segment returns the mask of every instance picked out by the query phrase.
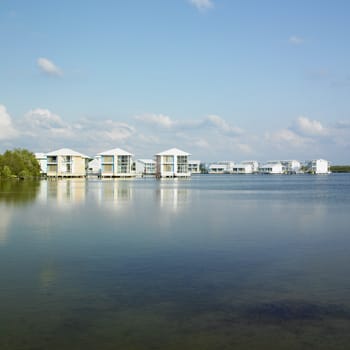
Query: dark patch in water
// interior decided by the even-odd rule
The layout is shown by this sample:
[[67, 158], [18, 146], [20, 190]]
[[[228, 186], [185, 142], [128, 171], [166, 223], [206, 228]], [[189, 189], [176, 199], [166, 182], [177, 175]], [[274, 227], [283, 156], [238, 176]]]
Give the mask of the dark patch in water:
[[281, 301], [271, 302], [255, 304], [255, 305], [247, 307], [244, 313], [245, 318], [260, 322], [276, 322], [299, 321], [305, 321], [320, 320], [328, 318], [350, 319], [350, 311], [342, 306], [334, 304], [318, 304], [305, 301], [289, 300], [283, 300]]

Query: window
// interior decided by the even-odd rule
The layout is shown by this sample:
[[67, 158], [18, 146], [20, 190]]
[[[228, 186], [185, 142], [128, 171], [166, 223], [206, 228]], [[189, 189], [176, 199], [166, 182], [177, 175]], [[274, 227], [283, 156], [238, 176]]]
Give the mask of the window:
[[180, 173], [187, 173], [188, 171], [188, 157], [186, 156], [177, 156], [177, 172]]
[[178, 156], [177, 158], [177, 162], [180, 163], [186, 163], [187, 165], [188, 161], [187, 156]]
[[130, 165], [129, 157], [130, 159], [130, 157], [126, 155], [121, 155], [123, 156], [118, 156], [117, 161], [117, 172], [122, 174], [129, 173]]
[[163, 158], [163, 162], [166, 163], [173, 163], [174, 157], [172, 156], [164, 156]]
[[173, 172], [173, 165], [171, 164], [163, 164], [163, 172]]
[[47, 172], [50, 173], [55, 172], [56, 174], [57, 170], [57, 165], [47, 165]]
[[103, 172], [106, 173], [113, 173], [113, 165], [111, 164], [104, 164], [103, 167]]
[[47, 163], [57, 163], [57, 156], [48, 156], [47, 159]]
[[103, 156], [103, 163], [113, 163], [113, 156]]

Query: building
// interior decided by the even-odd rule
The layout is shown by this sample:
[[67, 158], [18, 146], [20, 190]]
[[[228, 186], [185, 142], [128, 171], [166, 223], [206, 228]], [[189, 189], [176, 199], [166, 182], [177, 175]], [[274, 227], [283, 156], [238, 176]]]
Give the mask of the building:
[[283, 166], [280, 161], [270, 161], [268, 162], [259, 168], [259, 172], [265, 174], [283, 174], [284, 171]]
[[47, 172], [47, 159], [46, 154], [42, 153], [35, 153], [35, 158], [36, 158], [40, 165], [40, 173], [41, 175], [45, 175]]
[[247, 161], [242, 161], [241, 164], [246, 165], [246, 164], [251, 165], [252, 169], [252, 173], [256, 173], [259, 172], [259, 165], [258, 161], [254, 160], [245, 160]]
[[300, 172], [301, 170], [301, 164], [299, 161], [295, 160], [282, 160], [281, 163], [283, 165], [283, 169], [285, 173], [290, 174], [295, 174]]
[[167, 177], [190, 177], [191, 173], [188, 167], [189, 158], [190, 154], [176, 148], [173, 148], [157, 154], [156, 155], [156, 176], [160, 178]]
[[133, 154], [119, 148], [115, 148], [98, 154], [101, 158], [101, 164], [100, 177], [132, 177], [136, 175], [134, 171], [132, 170], [133, 162], [132, 158]]
[[101, 156], [95, 156], [93, 160], [89, 161], [88, 166], [88, 175], [95, 176], [100, 176], [101, 168]]
[[306, 167], [306, 172], [309, 172], [315, 174], [329, 174], [330, 172], [329, 168], [330, 166], [329, 161], [322, 159], [316, 159], [318, 160], [314, 160], [307, 162]]
[[209, 163], [208, 172], [210, 174], [223, 174], [226, 170], [226, 166], [223, 164], [215, 163], [211, 163], [210, 165]]
[[86, 177], [87, 173], [89, 157], [83, 154], [67, 148], [63, 148], [46, 154], [47, 170], [47, 177]]
[[152, 159], [137, 159], [135, 163], [135, 167], [136, 175], [141, 176], [155, 176], [156, 174], [156, 161]]
[[188, 163], [188, 169], [191, 173], [192, 174], [199, 174], [201, 173], [200, 164], [200, 160], [189, 160]]
[[210, 164], [208, 170], [209, 174], [218, 174], [231, 173], [233, 172], [234, 162], [232, 161], [218, 161], [220, 162], [212, 163]]
[[235, 164], [233, 168], [233, 174], [252, 174], [253, 172], [253, 165], [248, 163], [247, 164], [241, 163], [237, 164]]

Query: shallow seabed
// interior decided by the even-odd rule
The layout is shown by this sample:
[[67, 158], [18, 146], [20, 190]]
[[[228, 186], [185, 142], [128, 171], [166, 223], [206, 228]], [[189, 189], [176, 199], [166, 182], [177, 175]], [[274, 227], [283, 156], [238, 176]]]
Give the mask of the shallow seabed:
[[36, 182], [0, 181], [0, 349], [54, 349], [294, 349], [348, 349], [350, 341], [350, 176], [346, 174], [332, 174], [328, 176], [195, 176], [190, 180], [161, 180], [149, 179], [121, 180], [52, 180]]

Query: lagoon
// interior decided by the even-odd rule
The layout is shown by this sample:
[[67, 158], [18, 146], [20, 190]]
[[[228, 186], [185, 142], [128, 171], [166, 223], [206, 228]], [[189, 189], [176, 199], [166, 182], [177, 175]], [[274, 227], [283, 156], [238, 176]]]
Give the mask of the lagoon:
[[193, 176], [190, 180], [157, 180], [153, 179], [113, 180], [82, 179], [0, 182], [0, 349], [229, 349], [346, 349], [350, 341], [350, 281], [348, 274], [350, 263], [350, 174], [331, 174], [323, 176], [299, 175], [292, 176], [244, 175]]

